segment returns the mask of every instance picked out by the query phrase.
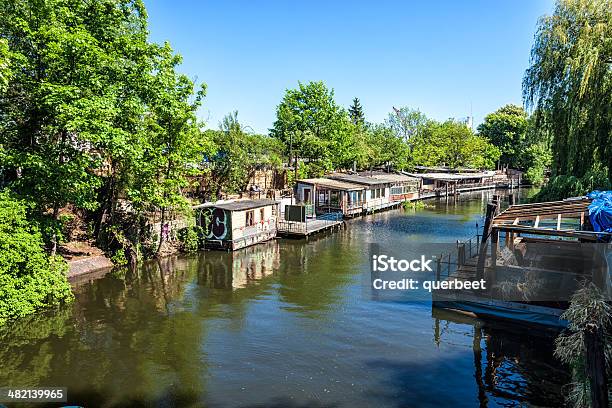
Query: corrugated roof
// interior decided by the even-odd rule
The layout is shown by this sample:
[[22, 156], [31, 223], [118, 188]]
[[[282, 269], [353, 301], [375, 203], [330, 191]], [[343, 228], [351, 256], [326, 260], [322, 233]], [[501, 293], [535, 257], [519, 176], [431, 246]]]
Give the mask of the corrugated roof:
[[381, 180], [385, 180], [395, 182], [414, 182], [418, 181], [418, 178], [402, 174], [392, 173], [384, 173], [380, 172], [378, 173], [372, 173], [371, 175], [368, 173], [362, 173], [361, 176], [371, 177], [377, 179]]
[[260, 199], [256, 200], [244, 199], [246, 200], [238, 200], [225, 202], [209, 203], [202, 204], [194, 207], [194, 209], [211, 207], [212, 208], [218, 208], [227, 210], [232, 211], [237, 211], [253, 209], [278, 204], [275, 200], [264, 199]]
[[493, 177], [496, 173], [492, 171], [485, 171], [487, 172], [473, 173], [408, 173], [409, 175], [414, 177], [431, 179], [440, 180], [453, 181], [458, 180], [478, 178], [487, 177]]
[[362, 176], [354, 174], [340, 173], [333, 173], [328, 176], [329, 178], [359, 184], [371, 186], [373, 185], [377, 185], [393, 183], [393, 181], [380, 178], [380, 179], [369, 177]]
[[298, 182], [307, 184], [316, 185], [333, 189], [350, 191], [353, 190], [362, 190], [364, 189], [363, 185], [348, 182], [344, 181], [326, 178], [311, 178], [309, 179], [303, 179], [298, 181]]

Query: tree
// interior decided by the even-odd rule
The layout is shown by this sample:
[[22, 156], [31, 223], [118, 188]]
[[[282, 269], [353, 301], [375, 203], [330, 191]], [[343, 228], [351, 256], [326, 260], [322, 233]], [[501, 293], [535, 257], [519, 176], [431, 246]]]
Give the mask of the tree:
[[357, 126], [365, 124], [365, 118], [361, 104], [359, 98], [355, 97], [352, 104], [349, 108], [349, 116], [353, 124]]
[[[199, 174], [199, 166], [210, 147], [207, 140], [202, 138], [195, 114], [206, 92], [205, 84], [196, 95], [194, 89], [194, 83], [185, 76], [177, 73], [176, 68], [181, 62], [180, 56], [174, 54], [167, 42], [159, 51], [154, 61], [154, 69], [149, 78], [151, 91], [154, 92], [149, 100], [149, 106], [144, 123], [147, 137], [143, 142], [142, 152], [137, 165], [132, 170], [135, 176], [133, 184], [128, 192], [136, 211], [148, 211], [158, 208], [161, 212], [158, 253], [165, 240], [163, 232], [168, 212], [186, 207], [188, 203], [182, 193], [182, 189], [190, 185], [190, 176]], [[195, 95], [195, 100], [190, 100]]]
[[523, 158], [525, 150], [528, 147], [526, 141], [526, 133], [528, 125], [528, 121], [527, 114], [523, 108], [516, 105], [509, 104], [502, 107], [496, 111], [487, 115], [483, 123], [478, 126], [478, 133], [488, 139], [492, 144], [500, 149], [501, 155], [499, 161], [501, 166], [508, 166], [514, 168], [521, 168], [523, 164]]
[[265, 166], [277, 167], [281, 165], [282, 146], [278, 140], [267, 136], [249, 133], [248, 127], [241, 124], [238, 119], [238, 112], [234, 111], [223, 118], [219, 125], [219, 130], [208, 130], [207, 133], [215, 145], [215, 153], [207, 159], [211, 170], [209, 182], [209, 192], [212, 198], [219, 198], [222, 191], [232, 193], [245, 191], [250, 178], [254, 175], [256, 169]]
[[491, 144], [484, 138], [476, 134], [462, 123], [452, 120], [441, 123], [429, 121], [422, 131], [413, 141], [413, 158], [416, 165], [437, 166], [444, 165], [454, 168], [464, 167], [477, 168], [493, 168], [500, 155], [499, 149]]
[[397, 108], [393, 107], [393, 112], [389, 114], [386, 124], [396, 133], [396, 135], [406, 142], [408, 142], [414, 137], [418, 136], [426, 125], [428, 121], [427, 117], [417, 109], [412, 109], [407, 107]]
[[552, 171], [554, 177], [585, 177], [588, 172], [599, 171], [604, 178], [610, 180], [612, 164], [612, 71], [609, 67], [612, 62], [612, 8], [609, 0], [558, 0], [553, 16], [546, 16], [540, 19], [534, 45], [531, 52], [531, 62], [523, 81], [523, 94], [528, 107], [534, 107], [538, 132], [552, 135], [554, 148]]
[[305, 158], [312, 162], [324, 163], [326, 168], [352, 165], [352, 154], [350, 150], [353, 134], [351, 130], [351, 124], [346, 111], [339, 107], [335, 102], [333, 90], [328, 90], [324, 83], [320, 81], [305, 84], [300, 82], [297, 89], [288, 89], [277, 109], [276, 114], [277, 118], [270, 132], [271, 136], [280, 140], [285, 146], [285, 151], [288, 156], [293, 156], [297, 167], [298, 158]]
[[7, 320], [31, 314], [40, 309], [72, 301], [73, 297], [66, 275], [68, 268], [66, 262], [58, 257], [48, 256], [44, 251], [42, 237], [38, 229], [26, 220], [26, 207], [23, 202], [15, 199], [6, 191], [0, 191], [0, 325], [4, 324]]

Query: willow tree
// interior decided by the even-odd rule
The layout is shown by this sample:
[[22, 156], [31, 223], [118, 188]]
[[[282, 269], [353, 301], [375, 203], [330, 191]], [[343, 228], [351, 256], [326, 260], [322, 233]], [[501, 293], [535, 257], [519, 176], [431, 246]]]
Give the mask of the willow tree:
[[[537, 131], [542, 135], [551, 135], [554, 150], [553, 175], [559, 177], [575, 177], [577, 181], [588, 178], [609, 183], [612, 166], [612, 0], [558, 0], [553, 16], [541, 17], [531, 54], [531, 63], [524, 77], [523, 90], [526, 105], [534, 109]], [[578, 183], [581, 188], [596, 187]]]

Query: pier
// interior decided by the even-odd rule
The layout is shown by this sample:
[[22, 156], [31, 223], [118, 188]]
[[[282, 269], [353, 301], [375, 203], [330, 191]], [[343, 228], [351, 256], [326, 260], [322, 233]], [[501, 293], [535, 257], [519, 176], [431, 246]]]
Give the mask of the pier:
[[344, 222], [341, 218], [337, 218], [333, 219], [318, 219], [306, 220], [306, 222], [288, 221], [283, 221], [279, 220], [277, 223], [277, 235], [287, 237], [306, 237], [311, 235], [317, 233], [329, 230], [338, 230], [343, 226]]

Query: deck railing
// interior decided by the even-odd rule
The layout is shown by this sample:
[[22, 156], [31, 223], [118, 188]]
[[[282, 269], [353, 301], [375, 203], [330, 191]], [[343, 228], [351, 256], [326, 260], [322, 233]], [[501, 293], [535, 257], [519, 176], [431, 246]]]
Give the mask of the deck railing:
[[327, 225], [336, 224], [343, 220], [343, 212], [330, 212], [328, 213], [321, 214], [314, 218], [306, 218], [305, 222], [294, 221], [278, 220], [277, 223], [277, 230], [280, 232], [298, 234], [307, 234], [309, 225], [316, 225], [320, 226], [323, 224]]
[[479, 257], [482, 235], [478, 234], [473, 237], [465, 241], [457, 241], [456, 246], [456, 250], [448, 253], [436, 256], [436, 280], [446, 279], [456, 273], [458, 269], [470, 261], [474, 262]]

